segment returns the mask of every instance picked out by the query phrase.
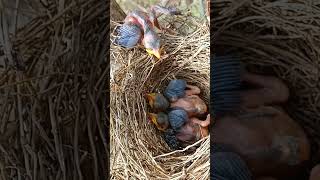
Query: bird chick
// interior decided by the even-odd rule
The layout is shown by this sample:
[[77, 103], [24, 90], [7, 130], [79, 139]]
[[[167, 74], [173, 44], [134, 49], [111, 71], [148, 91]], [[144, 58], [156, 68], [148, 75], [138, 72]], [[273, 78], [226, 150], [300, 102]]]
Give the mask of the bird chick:
[[171, 103], [170, 107], [173, 108], [181, 108], [187, 111], [189, 117], [194, 116], [200, 116], [204, 115], [207, 111], [207, 106], [205, 103], [198, 95], [202, 91], [196, 86], [191, 85], [187, 84], [185, 80], [180, 79], [176, 79], [170, 81], [166, 89], [165, 90], [164, 95], [168, 98]]
[[160, 41], [160, 37], [157, 35], [158, 34], [149, 28], [147, 28], [144, 33], [144, 37], [142, 41], [143, 44], [146, 49], [147, 53], [152, 56], [153, 55], [159, 59], [161, 58], [161, 50], [160, 45], [161, 47]]
[[174, 102], [179, 98], [181, 98], [185, 96], [185, 91], [187, 84], [185, 80], [179, 79], [174, 79], [176, 80], [171, 80], [166, 88], [164, 92], [164, 96], [166, 96], [168, 98], [170, 102]]
[[167, 110], [167, 107], [168, 109], [170, 105], [167, 99], [160, 93], [150, 93], [145, 95], [148, 101], [148, 103], [154, 112], [162, 112]]
[[215, 121], [215, 126], [212, 127], [212, 132], [216, 143], [227, 144], [231, 146], [235, 149], [235, 152], [242, 156], [247, 162], [255, 177], [266, 176], [272, 176], [283, 179], [288, 179], [284, 177], [293, 177], [297, 175], [298, 171], [303, 165], [305, 161], [309, 160], [310, 156], [310, 145], [306, 135], [301, 127], [282, 110], [271, 106], [259, 106], [261, 107], [250, 109], [246, 109], [236, 115], [229, 115]]
[[199, 118], [194, 117], [190, 118], [177, 132], [176, 137], [181, 143], [182, 146], [185, 147], [194, 143], [205, 137], [207, 137], [209, 134], [208, 126], [210, 125], [210, 114], [208, 114], [206, 120], [204, 121], [197, 119]]
[[161, 112], [157, 114], [153, 113], [148, 113], [148, 118], [152, 123], [156, 125], [157, 129], [159, 129], [161, 131], [165, 131], [169, 126], [169, 124], [168, 115], [162, 112]]
[[186, 111], [182, 109], [175, 109], [171, 110], [168, 114], [169, 120], [169, 122], [173, 130], [176, 131], [182, 127], [189, 119], [188, 115]]
[[184, 109], [187, 113], [189, 117], [191, 117], [195, 116], [200, 117], [207, 113], [207, 106], [203, 100], [197, 95], [189, 95], [191, 96], [186, 96], [182, 98], [180, 98], [176, 101], [171, 103], [170, 106], [172, 108], [180, 108]]
[[161, 29], [157, 19], [156, 12], [160, 13], [173, 15], [180, 14], [180, 12], [174, 8], [166, 8], [158, 5], [154, 5], [156, 6], [151, 7], [150, 12], [148, 13], [136, 10], [129, 13], [126, 17], [123, 25], [119, 28], [118, 33], [118, 37], [115, 42], [119, 45], [127, 48], [131, 48], [138, 44], [143, 44], [146, 50], [149, 55], [153, 55], [159, 59], [160, 59], [161, 55], [161, 50], [160, 46], [161, 46], [160, 38], [155, 31], [155, 27]]
[[166, 89], [165, 90], [164, 95], [168, 98], [170, 102], [174, 102], [183, 97], [193, 95], [197, 95], [201, 93], [200, 89], [196, 86], [191, 85], [186, 83], [186, 81], [181, 79], [176, 79], [170, 81]]

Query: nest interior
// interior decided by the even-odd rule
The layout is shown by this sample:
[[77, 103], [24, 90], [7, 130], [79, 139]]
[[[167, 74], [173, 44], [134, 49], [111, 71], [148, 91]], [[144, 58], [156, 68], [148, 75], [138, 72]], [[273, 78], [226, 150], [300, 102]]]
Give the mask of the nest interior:
[[315, 164], [319, 162], [320, 125], [320, 88], [319, 84], [320, 56], [320, 49], [319, 45], [320, 39], [320, 18], [316, 15], [320, 13], [320, 2], [297, 0], [280, 1], [266, 0], [259, 1], [247, 0], [241, 1], [229, 0], [211, 1], [211, 9], [215, 11], [212, 13], [214, 33], [210, 35], [215, 45], [214, 53], [232, 53], [238, 55], [248, 66], [250, 70], [258, 73], [275, 75], [284, 80], [289, 87], [291, 92], [289, 101], [286, 105], [286, 109], [289, 115], [301, 125], [308, 135], [312, 145], [312, 160]]
[[[98, 179], [105, 176], [108, 168], [106, 128], [107, 111], [108, 77], [109, 68], [107, 60], [107, 55], [108, 25], [107, 8], [104, 1], [94, 0], [36, 1], [5, 1], [4, 6], [0, 5], [10, 14], [1, 13], [1, 28], [0, 91], [0, 179]], [[8, 20], [18, 20], [12, 23]], [[15, 29], [17, 21], [19, 26]]]
[[129, 177], [136, 179], [178, 179], [182, 178], [201, 179], [209, 179], [209, 158], [210, 138], [208, 137], [198, 142], [200, 146], [195, 152], [187, 153], [190, 148], [172, 152], [164, 141], [159, 131], [146, 119], [146, 113], [150, 110], [144, 97], [144, 93], [151, 92], [162, 92], [171, 79], [180, 78], [184, 79], [189, 83], [197, 85], [202, 89], [201, 97], [208, 103], [209, 99], [209, 65], [210, 45], [209, 26], [205, 23], [200, 23], [196, 18], [184, 16], [182, 17], [166, 17], [167, 22], [180, 22], [177, 24], [172, 24], [170, 28], [177, 34], [161, 33], [162, 44], [164, 45], [165, 53], [162, 60], [158, 61], [152, 57], [148, 56], [143, 48], [134, 48], [130, 50], [111, 45], [111, 60], [112, 64], [116, 64], [111, 69], [111, 101], [110, 105], [111, 113], [110, 125], [111, 147], [111, 177], [114, 179], [125, 179]]

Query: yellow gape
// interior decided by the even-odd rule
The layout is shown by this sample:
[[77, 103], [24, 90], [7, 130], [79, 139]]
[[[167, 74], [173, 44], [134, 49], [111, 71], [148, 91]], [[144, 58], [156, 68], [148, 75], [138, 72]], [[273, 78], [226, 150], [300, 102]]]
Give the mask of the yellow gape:
[[146, 50], [149, 55], [153, 55], [157, 57], [159, 60], [160, 58], [160, 53], [158, 51], [150, 49], [146, 49]]

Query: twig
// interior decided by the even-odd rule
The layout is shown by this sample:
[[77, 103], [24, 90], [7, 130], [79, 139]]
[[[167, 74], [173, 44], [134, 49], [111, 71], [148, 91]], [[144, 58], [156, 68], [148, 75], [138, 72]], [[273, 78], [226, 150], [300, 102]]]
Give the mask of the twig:
[[78, 135], [79, 127], [80, 110], [81, 106], [80, 101], [79, 99], [77, 102], [77, 107], [78, 107], [75, 121], [74, 136], [73, 142], [74, 148], [74, 156], [76, 168], [78, 175], [79, 179], [82, 180], [83, 178], [80, 167], [79, 157], [78, 146], [78, 141], [79, 133]]

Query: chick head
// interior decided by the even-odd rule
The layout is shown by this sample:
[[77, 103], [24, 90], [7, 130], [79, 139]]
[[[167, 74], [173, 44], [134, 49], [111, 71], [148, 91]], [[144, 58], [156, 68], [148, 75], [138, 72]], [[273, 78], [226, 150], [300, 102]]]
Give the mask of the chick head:
[[144, 32], [143, 44], [146, 49], [146, 50], [149, 55], [155, 55], [159, 60], [161, 56], [160, 47], [160, 40], [159, 36], [152, 30], [148, 29]]
[[167, 99], [160, 93], [148, 93], [150, 94], [146, 94], [146, 98], [148, 99], [148, 102], [151, 108], [156, 111], [158, 112], [163, 111], [165, 111], [170, 105]]
[[153, 113], [148, 113], [148, 118], [152, 123], [156, 125], [156, 126], [159, 130], [164, 131], [169, 127], [169, 123], [167, 114], [166, 114], [162, 112], [161, 112], [157, 114]]

